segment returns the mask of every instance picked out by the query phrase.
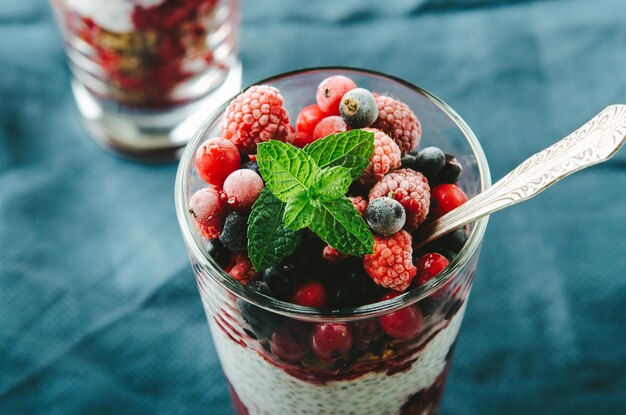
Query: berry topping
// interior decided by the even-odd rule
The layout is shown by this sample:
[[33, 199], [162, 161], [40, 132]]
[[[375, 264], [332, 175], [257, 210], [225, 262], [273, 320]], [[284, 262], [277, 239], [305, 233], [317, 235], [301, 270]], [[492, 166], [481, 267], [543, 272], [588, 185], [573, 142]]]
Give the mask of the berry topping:
[[412, 261], [412, 252], [411, 237], [406, 231], [402, 230], [395, 234], [387, 237], [375, 236], [374, 250], [373, 254], [365, 255], [363, 259], [364, 268], [375, 283], [383, 287], [389, 288], [398, 291], [403, 291], [410, 285], [412, 280], [416, 273], [416, 269]]
[[232, 277], [243, 285], [246, 285], [256, 278], [257, 274], [246, 252], [244, 251], [238, 251], [233, 253], [230, 265], [226, 268], [226, 272]]
[[228, 175], [232, 172], [240, 167], [240, 155], [235, 145], [226, 139], [217, 137], [206, 140], [198, 149], [195, 156], [195, 165], [199, 176], [206, 182], [217, 186], [221, 186]]
[[205, 247], [207, 252], [215, 261], [220, 267], [225, 268], [230, 264], [231, 258], [231, 253], [221, 243], [218, 238], [206, 240]]
[[303, 108], [300, 112], [297, 117], [296, 123], [297, 131], [303, 133], [307, 134], [309, 136], [313, 136], [313, 130], [320, 120], [328, 116], [328, 114], [324, 113], [317, 104], [313, 104]]
[[452, 184], [456, 183], [459, 179], [461, 175], [462, 171], [462, 167], [459, 161], [452, 155], [446, 154], [445, 157], [445, 165], [436, 177], [436, 181], [439, 183], [448, 183]]
[[361, 215], [362, 216], [364, 216], [367, 208], [368, 204], [367, 200], [361, 196], [351, 196], [347, 198], [349, 198], [353, 204], [353, 205]]
[[419, 258], [416, 264], [417, 272], [415, 280], [418, 285], [422, 285], [437, 275], [448, 266], [449, 262], [446, 257], [438, 253], [427, 253]]
[[376, 319], [365, 319], [356, 321], [353, 325], [353, 339], [354, 347], [357, 352], [366, 353], [372, 350], [372, 345], [380, 341], [384, 337], [384, 333]]
[[374, 200], [368, 205], [365, 218], [369, 226], [378, 234], [384, 236], [389, 236], [401, 230], [405, 223], [406, 219], [405, 211], [402, 205], [396, 200], [386, 197], [381, 197]]
[[374, 129], [364, 128], [363, 131], [369, 131], [374, 133], [374, 151], [366, 168], [363, 172], [359, 180], [362, 185], [372, 185], [384, 177], [385, 174], [400, 167], [401, 163], [401, 151], [395, 142], [386, 134], [379, 130]]
[[316, 99], [320, 109], [326, 113], [332, 115], [339, 115], [339, 105], [342, 97], [349, 91], [357, 87], [357, 86], [350, 78], [340, 75], [336, 75], [327, 78], [322, 81], [317, 88]]
[[321, 360], [334, 360], [343, 356], [350, 350], [353, 340], [351, 329], [347, 324], [341, 323], [323, 323], [314, 325], [311, 339], [311, 343], [314, 354]]
[[[419, 307], [412, 305], [387, 314], [378, 318], [378, 321], [383, 330], [390, 336], [396, 339], [403, 340], [413, 338], [419, 334], [423, 326], [423, 316]], [[384, 296], [381, 301], [396, 297], [400, 294], [392, 292]]]
[[393, 138], [404, 154], [417, 148], [422, 134], [420, 122], [411, 109], [405, 104], [390, 97], [382, 95], [375, 96], [378, 107], [378, 118], [371, 126], [377, 128], [383, 131]]
[[331, 134], [339, 133], [348, 130], [345, 121], [341, 117], [337, 116], [329, 116], [322, 119], [315, 127], [313, 133], [313, 141], [318, 139], [323, 138]]
[[356, 258], [351, 258], [342, 263], [337, 273], [331, 280], [332, 287], [331, 302], [335, 307], [352, 307], [371, 303], [378, 299], [381, 288], [375, 284], [363, 268], [362, 262]]
[[223, 189], [224, 195], [226, 196], [227, 204], [234, 209], [239, 210], [249, 210], [257, 199], [264, 186], [261, 176], [250, 169], [239, 169], [229, 175], [224, 182]]
[[210, 239], [219, 237], [220, 233], [220, 228], [224, 220], [224, 209], [219, 192], [214, 187], [206, 187], [195, 192], [190, 199], [189, 204], [189, 212], [195, 220], [202, 233], [205, 238]]
[[232, 212], [226, 217], [222, 231], [219, 238], [223, 245], [230, 251], [242, 251], [247, 249], [247, 222], [248, 216], [238, 212]]
[[273, 140], [288, 142], [293, 140], [289, 116], [283, 105], [283, 99], [276, 88], [265, 85], [258, 85], [250, 88], [235, 98], [226, 109], [222, 126], [222, 133], [224, 137], [232, 141], [242, 153], [254, 154], [258, 143]]
[[324, 260], [331, 263], [338, 262], [348, 257], [347, 255], [342, 253], [329, 245], [326, 245], [323, 250], [322, 252], [322, 256]]
[[432, 207], [431, 214], [432, 218], [435, 219], [440, 217], [456, 208], [469, 200], [461, 188], [453, 184], [442, 184], [433, 188], [431, 194], [431, 203]]
[[355, 88], [346, 93], [341, 99], [339, 107], [340, 114], [350, 128], [361, 128], [370, 126], [375, 121], [378, 116], [378, 109], [376, 101], [371, 92], [363, 88]]
[[303, 282], [297, 285], [295, 289], [291, 294], [289, 298], [289, 301], [295, 304], [303, 306], [322, 308], [326, 306], [328, 302], [327, 293], [326, 289], [322, 283], [318, 281], [310, 281], [306, 282]]
[[416, 169], [423, 173], [427, 177], [435, 177], [441, 170], [444, 166], [446, 161], [444, 153], [439, 148], [430, 146], [423, 149], [417, 154], [416, 163]]
[[297, 275], [292, 265], [283, 264], [266, 269], [263, 273], [263, 281], [267, 283], [272, 292], [276, 294], [279, 297], [284, 297], [288, 292], [292, 291], [298, 279]]
[[291, 362], [297, 361], [303, 358], [308, 353], [310, 348], [307, 341], [308, 341], [309, 333], [305, 330], [294, 325], [289, 325], [291, 329], [285, 328], [280, 328], [272, 334], [269, 340], [270, 350], [280, 358], [286, 361]]
[[369, 194], [370, 203], [375, 199], [380, 197], [387, 196], [399, 201], [405, 209], [406, 213], [406, 218], [405, 229], [412, 231], [416, 229], [420, 224], [424, 222], [429, 211], [430, 203], [430, 188], [427, 180], [421, 173], [408, 169], [401, 169], [384, 176], [382, 180], [372, 187]]

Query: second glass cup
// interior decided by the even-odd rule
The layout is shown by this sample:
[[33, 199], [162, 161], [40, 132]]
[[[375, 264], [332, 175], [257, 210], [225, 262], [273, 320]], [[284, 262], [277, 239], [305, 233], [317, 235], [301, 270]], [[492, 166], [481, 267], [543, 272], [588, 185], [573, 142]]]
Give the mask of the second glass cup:
[[[468, 226], [469, 236], [465, 244], [443, 272], [425, 284], [391, 299], [354, 308], [320, 309], [299, 306], [268, 297], [243, 286], [226, 274], [207, 251], [207, 244], [197, 230], [188, 212], [190, 196], [204, 185], [194, 172], [194, 156], [201, 143], [211, 137], [219, 136], [225, 104], [209, 117], [188, 146], [181, 161], [176, 181], [176, 205], [179, 222], [191, 260], [204, 307], [237, 414], [293, 414], [306, 413], [349, 414], [353, 413], [382, 414], [437, 414], [448, 370], [476, 268], [481, 243], [487, 223], [487, 217]], [[306, 70], [280, 75], [261, 82], [279, 88], [289, 114], [295, 114], [310, 102], [320, 81], [332, 75], [347, 75], [361, 87], [395, 97], [409, 106], [419, 117], [423, 128], [422, 146], [437, 146], [456, 156], [463, 166], [463, 175], [459, 185], [470, 198], [490, 186], [490, 175], [484, 155], [476, 138], [464, 121], [447, 105], [429, 93], [411, 84], [382, 74], [347, 68], [324, 68]], [[342, 332], [342, 353], [325, 358], [314, 352], [316, 337], [329, 327]], [[408, 320], [418, 328], [410, 333], [391, 333], [380, 328], [390, 322]], [[352, 258], [334, 268], [333, 275], [315, 275], [323, 279], [349, 277]], [[312, 275], [328, 271], [312, 248], [307, 269]]]

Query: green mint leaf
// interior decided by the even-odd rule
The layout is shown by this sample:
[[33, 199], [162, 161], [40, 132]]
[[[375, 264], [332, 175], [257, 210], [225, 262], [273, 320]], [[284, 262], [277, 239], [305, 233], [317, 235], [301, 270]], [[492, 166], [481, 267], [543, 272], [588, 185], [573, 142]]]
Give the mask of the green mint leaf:
[[342, 166], [337, 166], [324, 169], [315, 177], [313, 187], [315, 194], [321, 197], [321, 199], [328, 200], [340, 198], [340, 197], [345, 195], [349, 187], [352, 182], [352, 178], [350, 174], [350, 169]]
[[316, 211], [310, 226], [311, 230], [331, 246], [341, 252], [349, 255], [358, 256], [373, 253], [374, 238], [367, 225], [349, 199], [345, 197], [330, 201], [321, 201], [319, 207]]
[[277, 265], [291, 254], [301, 241], [301, 232], [284, 228], [283, 221], [283, 213], [286, 206], [272, 194], [268, 188], [264, 188], [254, 205], [248, 220], [248, 254], [254, 267], [258, 271]]
[[374, 150], [374, 133], [357, 129], [346, 132], [330, 135], [322, 139], [317, 140], [310, 144], [304, 147], [303, 151], [311, 156], [320, 168], [336, 166], [342, 166], [350, 169], [352, 179], [357, 179], [362, 173], [367, 166]]
[[287, 202], [283, 218], [283, 221], [286, 228], [296, 230], [307, 227], [311, 223], [315, 209], [311, 203], [309, 196], [307, 192], [303, 192], [288, 201]]
[[275, 197], [284, 202], [307, 190], [311, 185], [315, 176], [319, 173], [319, 168], [312, 158], [301, 150], [289, 144], [272, 140], [258, 145], [257, 160], [261, 174], [265, 180], [267, 186]]

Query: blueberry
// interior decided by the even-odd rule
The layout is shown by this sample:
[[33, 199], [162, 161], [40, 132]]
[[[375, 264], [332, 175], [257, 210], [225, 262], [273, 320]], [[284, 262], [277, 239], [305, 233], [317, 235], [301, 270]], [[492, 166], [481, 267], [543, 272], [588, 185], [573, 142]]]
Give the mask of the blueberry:
[[445, 163], [443, 167], [437, 176], [436, 179], [438, 183], [448, 183], [453, 184], [459, 181], [462, 171], [462, 167], [459, 161], [452, 155], [446, 154], [445, 157]]
[[237, 212], [233, 212], [226, 217], [223, 229], [220, 235], [219, 239], [225, 248], [231, 251], [241, 251], [247, 249], [247, 215]]
[[417, 165], [416, 160], [416, 156], [409, 154], [407, 154], [401, 158], [401, 168], [408, 168], [414, 170], [416, 170]]
[[468, 236], [464, 228], [459, 228], [440, 238], [436, 241], [438, 245], [458, 253], [466, 243]]
[[442, 150], [436, 147], [426, 147], [420, 151], [417, 155], [416, 165], [418, 170], [423, 173], [427, 177], [434, 177], [441, 171], [445, 164], [445, 155]]
[[244, 170], [245, 169], [248, 169], [253, 171], [255, 172], [262, 178], [257, 161], [250, 161], [243, 165]]
[[374, 231], [381, 235], [386, 236], [391, 235], [399, 231], [404, 226], [406, 219], [406, 214], [402, 205], [397, 201], [388, 197], [383, 197], [372, 200], [369, 204], [366, 211], [365, 217], [368, 224]]
[[274, 294], [279, 297], [283, 297], [294, 288], [298, 278], [293, 265], [287, 264], [283, 264], [266, 269], [263, 273], [263, 280], [269, 287]]
[[265, 281], [261, 280], [254, 280], [247, 285], [247, 287], [255, 291], [265, 295], [268, 296], [273, 297], [273, 294], [271, 290]]
[[231, 255], [229, 251], [225, 248], [218, 238], [206, 240], [205, 248], [207, 252], [217, 263], [220, 267], [225, 268], [228, 266], [231, 260]]
[[347, 125], [352, 128], [361, 128], [370, 126], [378, 117], [378, 107], [375, 99], [371, 92], [363, 88], [355, 88], [346, 93], [341, 99], [339, 109], [342, 117]]
[[276, 327], [279, 327], [281, 322], [280, 316], [259, 307], [242, 299], [237, 299], [236, 303], [241, 313], [243, 319], [250, 327], [255, 336], [260, 339], [269, 337]]

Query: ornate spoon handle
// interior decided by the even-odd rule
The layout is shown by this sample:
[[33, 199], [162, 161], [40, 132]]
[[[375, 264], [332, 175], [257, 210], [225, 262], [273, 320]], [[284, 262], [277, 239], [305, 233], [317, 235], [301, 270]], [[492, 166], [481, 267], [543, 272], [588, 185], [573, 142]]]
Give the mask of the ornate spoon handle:
[[419, 242], [414, 246], [419, 247], [481, 217], [531, 198], [560, 180], [575, 172], [607, 160], [612, 157], [626, 141], [626, 105], [610, 105], [578, 129], [560, 141], [529, 158], [491, 187], [452, 211], [423, 227], [415, 239]]

